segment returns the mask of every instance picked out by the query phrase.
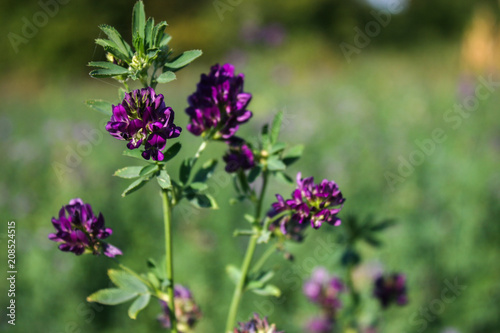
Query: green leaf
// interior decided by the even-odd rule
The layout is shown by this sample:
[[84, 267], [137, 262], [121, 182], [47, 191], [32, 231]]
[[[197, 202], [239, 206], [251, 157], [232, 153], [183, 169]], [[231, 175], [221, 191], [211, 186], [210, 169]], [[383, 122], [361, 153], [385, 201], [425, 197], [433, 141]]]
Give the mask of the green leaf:
[[150, 300], [150, 294], [145, 294], [140, 296], [133, 302], [129, 308], [128, 313], [129, 317], [132, 319], [136, 319], [138, 313], [145, 308], [148, 304]]
[[257, 243], [259, 244], [264, 243], [268, 243], [271, 237], [272, 233], [268, 230], [263, 230], [265, 231], [262, 231], [258, 239], [257, 238]]
[[148, 292], [148, 286], [138, 278], [132, 274], [123, 270], [109, 269], [108, 271], [108, 275], [112, 282], [119, 288], [130, 292], [143, 294]]
[[167, 47], [168, 44], [172, 38], [169, 34], [164, 33], [160, 39], [158, 43], [158, 46], [163, 49]]
[[108, 116], [112, 116], [112, 103], [102, 100], [88, 100], [84, 102], [87, 106]]
[[113, 175], [122, 178], [130, 179], [139, 177], [140, 176], [140, 172], [143, 167], [141, 166], [128, 166], [130, 167], [125, 167], [117, 170]]
[[146, 50], [153, 48], [153, 42], [154, 22], [154, 18], [151, 17], [147, 19], [145, 27], [145, 36], [144, 41], [145, 39], [145, 44]]
[[379, 240], [370, 235], [366, 236], [365, 235], [364, 239], [367, 243], [374, 247], [380, 247], [382, 244], [383, 243]]
[[252, 183], [257, 179], [260, 174], [262, 170], [263, 169], [259, 166], [255, 166], [257, 167], [252, 168], [248, 175], [247, 179], [248, 183]]
[[157, 276], [152, 272], [148, 272], [147, 275], [149, 281], [154, 288], [159, 289], [160, 287], [160, 282]]
[[262, 272], [257, 280], [263, 283], [266, 283], [270, 281], [274, 275], [274, 273], [271, 269], [270, 271], [264, 272]]
[[159, 169], [158, 165], [154, 164], [148, 164], [141, 169], [140, 174], [141, 177], [148, 177], [152, 175], [159, 170]]
[[278, 180], [288, 185], [293, 184], [294, 184], [294, 181], [290, 176], [285, 173], [281, 171], [276, 171], [272, 173]]
[[268, 169], [272, 171], [279, 170], [285, 170], [286, 168], [286, 167], [285, 163], [280, 160], [276, 157], [272, 157], [268, 159], [267, 164]]
[[[152, 39], [153, 47], [157, 47], [159, 48], [161, 47], [160, 42], [164, 36], [165, 34], [165, 29], [167, 26], [167, 22], [165, 21], [161, 21], [155, 26], [153, 30], [153, 34]], [[166, 45], [167, 44], [163, 45], [166, 46]]]
[[159, 174], [156, 178], [158, 183], [162, 189], [168, 189], [172, 187], [171, 180], [169, 175], [166, 170], [161, 170]]
[[134, 38], [138, 37], [142, 40], [144, 40], [145, 34], [145, 29], [146, 23], [144, 5], [143, 1], [137, 1], [133, 9], [132, 20], [132, 26], [133, 32], [132, 34]]
[[148, 180], [143, 178], [139, 178], [128, 186], [123, 192], [121, 196], [123, 197], [136, 191], [146, 184]]
[[177, 155], [181, 148], [181, 143], [177, 142], [171, 146], [164, 154], [164, 158], [163, 163], [167, 162]]
[[198, 182], [193, 182], [188, 186], [191, 188], [196, 192], [204, 191], [204, 190], [208, 189], [208, 185], [206, 183]]
[[279, 135], [283, 118], [283, 111], [279, 111], [274, 118], [272, 124], [271, 129], [270, 140], [271, 144], [275, 144], [277, 142]]
[[115, 65], [118, 67], [111, 69], [105, 68], [101, 69], [97, 69], [90, 72], [89, 75], [96, 78], [108, 78], [121, 75], [127, 74], [129, 73], [128, 69]]
[[107, 305], [114, 305], [123, 303], [128, 301], [137, 296], [137, 293], [132, 292], [116, 288], [111, 288], [107, 289], [103, 289], [96, 292], [87, 297], [87, 302], [95, 302]]
[[281, 296], [281, 292], [279, 288], [273, 285], [267, 284], [269, 285], [265, 285], [263, 288], [251, 289], [254, 293], [264, 296], [272, 296], [279, 297]]
[[251, 224], [255, 223], [256, 222], [255, 217], [249, 214], [244, 214], [244, 218]]
[[262, 127], [261, 134], [262, 145], [265, 150], [268, 150], [269, 148], [270, 143], [269, 134], [269, 126], [270, 125], [266, 124]]
[[97, 45], [98, 45], [102, 46], [105, 51], [111, 54], [117, 59], [121, 60], [127, 63], [130, 63], [131, 59], [131, 58], [128, 54], [121, 51], [117, 44], [110, 40], [106, 39], [96, 39], [95, 41]]
[[96, 62], [90, 62], [89, 61], [88, 66], [93, 67], [103, 68], [106, 69], [118, 71], [125, 71], [125, 73], [128, 72], [128, 69], [110, 62], [104, 61], [100, 61]]
[[126, 56], [128, 61], [130, 61], [133, 55], [132, 50], [129, 44], [123, 40], [123, 39], [119, 32], [114, 28], [108, 25], [102, 25], [98, 27], [108, 36], [108, 37], [113, 43], [116, 47], [122, 54]]
[[151, 163], [150, 161], [146, 160], [142, 157], [142, 152], [144, 151], [140, 149], [136, 149], [130, 150], [128, 149], [122, 152], [123, 155], [139, 159], [146, 162]]
[[192, 158], [186, 158], [182, 163], [180, 167], [180, 171], [179, 178], [181, 183], [186, 184], [189, 179], [191, 172], [192, 168], [193, 160]]
[[271, 148], [269, 153], [272, 154], [270, 155], [276, 154], [282, 151], [286, 148], [286, 144], [282, 142], [276, 142], [278, 143], [273, 144]]
[[118, 94], [119, 102], [120, 104], [125, 97], [125, 94], [128, 93], [124, 90], [126, 89], [120, 88], [119, 87]]
[[229, 277], [236, 285], [238, 284], [241, 277], [241, 272], [239, 269], [232, 265], [228, 265], [227, 267], [226, 265], [226, 271]]
[[210, 159], [202, 165], [202, 167], [198, 170], [193, 179], [193, 182], [206, 182], [213, 174], [215, 170], [218, 163], [219, 162], [215, 159]]
[[200, 50], [189, 50], [191, 51], [186, 51], [184, 52], [173, 60], [169, 62], [168, 61], [165, 65], [168, 69], [172, 69], [177, 70], [187, 65], [193, 61], [197, 58], [202, 55], [202, 51]]
[[153, 258], [149, 258], [147, 262], [147, 265], [148, 267], [154, 275], [155, 274], [159, 279], [163, 280], [166, 279], [165, 272], [166, 270], [163, 263], [165, 262], [163, 261], [162, 260], [162, 265], [158, 265]]
[[282, 159], [286, 166], [288, 166], [292, 164], [298, 160], [302, 155], [304, 149], [304, 145], [298, 145], [291, 148], [283, 154], [283, 159]]
[[176, 76], [174, 72], [170, 71], [166, 71], [157, 77], [156, 80], [159, 83], [167, 83], [176, 79]]
[[188, 199], [192, 205], [198, 208], [206, 208], [217, 209], [219, 208], [216, 201], [215, 200], [211, 195], [207, 194], [201, 194], [199, 193], [192, 196], [189, 198], [188, 196]]
[[392, 220], [385, 220], [370, 227], [369, 230], [374, 232], [378, 232], [386, 229], [395, 225], [396, 223]]

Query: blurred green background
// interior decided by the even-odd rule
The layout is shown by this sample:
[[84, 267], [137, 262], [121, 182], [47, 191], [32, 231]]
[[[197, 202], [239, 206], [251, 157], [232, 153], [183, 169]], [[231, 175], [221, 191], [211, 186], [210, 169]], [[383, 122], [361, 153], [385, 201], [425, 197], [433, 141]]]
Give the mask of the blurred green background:
[[[500, 126], [498, 85], [483, 87], [484, 80], [497, 82], [499, 65], [498, 1], [406, 1], [376, 30], [375, 17], [390, 1], [301, 0], [297, 1], [146, 1], [146, 12], [157, 20], [167, 20], [174, 50], [201, 48], [205, 55], [180, 72], [177, 80], [159, 88], [176, 112], [176, 124], [186, 127], [186, 97], [194, 91], [200, 73], [207, 72], [211, 64], [230, 61], [246, 76], [245, 89], [254, 95], [250, 105], [255, 117], [239, 131], [250, 138], [280, 109], [286, 112], [282, 138], [292, 144], [305, 143], [304, 158], [290, 171], [336, 180], [347, 199], [342, 216], [393, 218], [399, 223], [383, 235], [384, 246], [380, 249], [361, 247], [365, 265], [356, 273], [358, 286], [365, 291], [364, 322], [372, 319], [378, 305], [370, 297], [369, 274], [377, 269], [407, 273], [410, 303], [406, 307], [388, 309], [379, 332], [500, 332], [499, 198]], [[137, 270], [145, 270], [145, 258], [162, 256], [163, 251], [160, 197], [152, 184], [124, 199], [119, 196], [128, 182], [110, 176], [117, 169], [135, 162], [121, 155], [125, 143], [112, 139], [103, 128], [106, 118], [85, 107], [84, 100], [99, 98], [117, 101], [115, 82], [89, 78], [86, 62], [105, 59], [102, 50], [93, 44], [100, 35], [98, 24], [112, 24], [125, 36], [130, 36], [130, 15], [134, 1], [1, 1], [0, 25], [5, 37], [0, 55], [1, 84], [0, 133], [2, 154], [0, 192], [2, 264], [6, 262], [7, 221], [14, 220], [17, 226], [17, 319], [15, 328], [6, 323], [7, 285], [3, 277], [0, 299], [1, 311], [0, 330], [7, 332], [161, 332], [155, 318], [161, 308], [154, 303], [134, 321], [126, 316], [127, 305], [109, 307], [87, 304], [84, 297], [108, 284], [106, 269], [115, 266], [108, 259], [62, 253], [46, 237], [52, 230], [50, 220], [72, 197], [80, 197], [103, 213], [114, 234], [110, 241], [124, 251], [123, 263]], [[227, 204], [233, 192], [221, 167], [213, 183], [220, 211], [198, 211], [183, 203], [175, 213], [175, 279], [191, 288], [205, 315], [196, 332], [222, 332], [233, 286], [223, 271], [226, 264], [240, 264], [247, 240], [232, 238], [232, 230], [245, 225], [240, 213], [252, 207]], [[268, 315], [286, 333], [304, 332], [304, 323], [318, 311], [301, 294], [301, 284], [315, 265], [324, 265], [335, 273], [341, 250], [320, 247], [321, 241], [329, 243], [339, 228], [326, 226], [308, 235], [305, 243], [291, 248], [297, 259], [293, 265], [277, 257], [268, 265], [279, 269], [274, 281], [284, 292], [277, 301], [246, 293], [237, 319], [244, 320], [254, 311]], [[448, 280], [467, 287], [450, 304], [440, 301]], [[195, 152], [200, 140], [185, 131], [181, 137], [185, 157]], [[290, 194], [292, 187], [273, 182], [266, 203], [271, 204], [273, 193]], [[213, 144], [205, 157], [222, 155], [225, 147]], [[429, 144], [435, 129], [442, 129], [446, 139]], [[401, 164], [413, 160], [419, 165], [403, 171]], [[83, 134], [91, 129], [96, 136], [93, 144]], [[346, 58], [340, 46], [348, 44], [352, 52]], [[455, 105], [467, 107], [473, 111], [453, 112]], [[418, 143], [427, 142], [426, 154]], [[371, 35], [363, 39], [356, 30]], [[435, 314], [423, 314], [429, 306]]]

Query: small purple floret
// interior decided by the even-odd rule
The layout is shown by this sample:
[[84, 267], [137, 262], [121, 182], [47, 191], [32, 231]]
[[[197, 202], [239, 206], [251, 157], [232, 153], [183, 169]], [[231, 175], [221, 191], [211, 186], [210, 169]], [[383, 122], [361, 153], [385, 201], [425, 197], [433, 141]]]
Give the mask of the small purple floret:
[[127, 145], [128, 149], [135, 149], [144, 145], [144, 151], [142, 155], [146, 160], [152, 159], [161, 162], [164, 158], [162, 151], [165, 147], [168, 139], [179, 137], [182, 129], [174, 124], [174, 118], [175, 114], [171, 107], [165, 105], [163, 94], [156, 94], [154, 90], [150, 88], [138, 89], [126, 94], [121, 104], [113, 106], [113, 114], [105, 129], [114, 137], [120, 140], [125, 140], [129, 141]]
[[244, 140], [236, 137], [232, 137], [231, 139], [227, 141], [229, 149], [223, 157], [223, 159], [226, 163], [225, 169], [227, 173], [232, 173], [236, 172], [240, 170], [247, 170], [251, 169], [255, 166], [254, 155], [251, 149]]
[[341, 209], [345, 201], [340, 190], [335, 182], [324, 179], [320, 184], [315, 184], [313, 177], [302, 179], [301, 173], [297, 173], [297, 188], [292, 194], [292, 198], [287, 200], [278, 194], [276, 196], [278, 201], [272, 204], [272, 210], [269, 215], [273, 216], [285, 211], [290, 211], [290, 215], [283, 218], [277, 221], [270, 226], [270, 230], [276, 230], [278, 226], [280, 230], [285, 235], [289, 234], [292, 239], [299, 240], [303, 238], [301, 233], [309, 223], [314, 229], [318, 229], [324, 222], [336, 226], [340, 225], [341, 221], [337, 216]]
[[401, 274], [395, 273], [388, 276], [384, 276], [382, 275], [375, 279], [374, 286], [374, 296], [379, 300], [382, 307], [387, 308], [391, 303], [395, 303], [401, 306], [406, 305], [408, 302], [406, 286], [406, 277]]
[[285, 333], [282, 331], [277, 331], [275, 325], [276, 324], [269, 324], [267, 318], [261, 318], [256, 312], [251, 319], [247, 322], [242, 322], [238, 323], [238, 327], [234, 329], [233, 333], [259, 333], [263, 332], [268, 333]]
[[56, 233], [49, 234], [48, 238], [53, 241], [60, 243], [59, 248], [61, 251], [74, 253], [80, 255], [86, 252], [96, 255], [103, 253], [107, 256], [111, 258], [122, 254], [121, 250], [111, 245], [101, 241], [112, 234], [112, 230], [104, 227], [104, 216], [100, 213], [98, 217], [95, 216], [90, 205], [85, 203], [79, 198], [70, 200], [69, 205], [63, 206], [59, 212], [59, 218], [52, 218], [52, 222], [57, 231]]
[[185, 111], [191, 119], [186, 129], [196, 136], [203, 135], [209, 135], [214, 138], [218, 138], [227, 139], [234, 136], [240, 125], [248, 121], [252, 116], [252, 112], [246, 109], [253, 95], [243, 92], [244, 78], [243, 74], [234, 75], [234, 66], [230, 64], [221, 65], [217, 64], [212, 66], [209, 75], [202, 74], [195, 93], [188, 97], [189, 106]]
[[329, 319], [333, 320], [335, 317], [336, 311], [342, 307], [342, 304], [339, 298], [340, 294], [345, 291], [344, 285], [340, 279], [329, 274], [327, 270], [323, 267], [317, 267], [313, 272], [310, 279], [305, 282], [303, 288], [303, 292], [310, 301], [320, 306]]
[[[179, 333], [185, 333], [190, 332], [200, 318], [202, 314], [189, 289], [181, 285], [174, 285], [174, 299], [175, 313], [177, 321], [177, 329]], [[160, 303], [163, 309], [163, 313], [158, 316], [158, 320], [164, 328], [171, 328], [170, 315], [169, 317], [170, 309], [166, 301], [161, 300]]]

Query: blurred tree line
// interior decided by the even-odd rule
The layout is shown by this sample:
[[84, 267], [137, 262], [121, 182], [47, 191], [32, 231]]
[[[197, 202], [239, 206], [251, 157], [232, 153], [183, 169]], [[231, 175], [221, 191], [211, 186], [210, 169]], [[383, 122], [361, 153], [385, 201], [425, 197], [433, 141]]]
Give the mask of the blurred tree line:
[[[170, 33], [174, 36], [173, 44], [177, 49], [200, 48], [209, 52], [208, 60], [219, 57], [237, 40], [244, 22], [250, 20], [256, 21], [260, 24], [279, 23], [290, 36], [298, 33], [311, 32], [321, 36], [336, 49], [341, 42], [352, 42], [355, 34], [353, 29], [358, 26], [362, 31], [367, 23], [374, 20], [373, 11], [380, 11], [362, 0], [310, 0], [278, 1], [256, 0], [173, 1], [145, 0], [147, 13], [159, 20], [166, 20], [169, 24]], [[3, 0], [0, 4], [0, 21], [3, 26], [5, 46], [0, 54], [0, 65], [3, 73], [11, 71], [34, 71], [48, 73], [61, 73], [65, 71], [87, 71], [85, 65], [89, 60], [103, 59], [102, 50], [94, 48], [94, 39], [99, 37], [98, 25], [104, 23], [115, 26], [128, 39], [130, 35], [130, 15], [135, 0], [80, 1], [64, 0], [43, 0], [26, 2], [13, 0]], [[485, 6], [498, 17], [499, 0], [439, 0], [427, 1], [409, 0], [404, 10], [396, 15], [391, 15], [390, 23], [385, 27], [371, 47], [426, 43], [433, 41], [456, 39], [461, 37], [476, 8]]]

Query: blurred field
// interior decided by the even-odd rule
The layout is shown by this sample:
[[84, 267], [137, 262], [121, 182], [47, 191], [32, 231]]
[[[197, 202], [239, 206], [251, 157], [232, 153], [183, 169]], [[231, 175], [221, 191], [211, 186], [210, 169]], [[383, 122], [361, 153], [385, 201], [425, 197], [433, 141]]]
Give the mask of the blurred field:
[[[403, 271], [408, 277], [410, 303], [406, 308], [389, 309], [381, 327], [383, 333], [441, 332], [450, 326], [463, 333], [491, 333], [500, 330], [500, 295], [498, 255], [500, 235], [500, 191], [500, 120], [499, 116], [500, 90], [495, 88], [459, 123], [445, 120], [448, 110], [474, 96], [476, 87], [492, 73], [489, 67], [463, 71], [463, 45], [455, 42], [420, 45], [402, 51], [395, 48], [365, 49], [349, 64], [319, 37], [306, 33], [286, 39], [282, 46], [247, 48], [227, 53], [220, 61], [231, 60], [246, 77], [246, 90], [254, 94], [251, 109], [255, 115], [250, 123], [242, 127], [240, 134], [252, 137], [280, 109], [286, 112], [282, 138], [292, 144], [306, 143], [305, 156], [291, 171], [336, 180], [348, 200], [340, 217], [350, 215], [395, 219], [399, 223], [384, 235], [382, 249], [361, 248], [367, 266], [359, 273], [358, 285], [366, 291], [365, 320], [369, 320], [376, 306], [362, 272], [382, 264], [387, 271]], [[84, 297], [108, 284], [106, 269], [115, 265], [106, 259], [62, 253], [46, 238], [52, 227], [50, 220], [69, 199], [79, 196], [103, 214], [114, 233], [110, 241], [124, 251], [123, 262], [137, 270], [145, 270], [145, 258], [159, 258], [163, 252], [160, 197], [152, 184], [124, 199], [119, 196], [128, 182], [111, 176], [115, 169], [137, 162], [121, 155], [125, 145], [109, 136], [101, 126], [105, 117], [85, 107], [83, 100], [98, 98], [116, 101], [116, 88], [110, 83], [68, 73], [67, 77], [3, 79], [1, 90], [0, 133], [3, 161], [0, 165], [0, 212], [4, 220], [16, 220], [18, 236], [17, 323], [15, 328], [6, 325], [3, 309], [0, 330], [8, 332], [155, 332], [161, 330], [154, 318], [161, 308], [154, 303], [134, 321], [126, 317], [127, 305], [112, 307], [90, 306]], [[241, 218], [241, 211], [251, 208], [245, 205], [229, 206], [228, 201], [233, 191], [219, 165], [219, 185], [214, 185], [221, 210], [215, 211], [198, 211], [183, 203], [175, 213], [175, 279], [191, 288], [204, 313], [196, 332], [222, 332], [233, 286], [224, 272], [225, 264], [240, 264], [246, 244], [246, 239], [232, 237], [232, 230], [247, 223]], [[319, 240], [328, 241], [338, 228], [326, 226], [309, 233], [305, 243], [290, 249], [297, 257], [293, 265], [277, 257], [270, 264], [280, 269], [273, 281], [284, 291], [283, 299], [272, 301], [246, 293], [238, 319], [245, 319], [254, 311], [262, 312], [287, 333], [304, 332], [303, 325], [316, 309], [301, 295], [301, 283], [316, 263], [334, 269], [341, 251], [325, 256], [316, 256]], [[178, 80], [159, 88], [176, 112], [176, 123], [185, 128], [187, 118], [183, 111], [201, 73], [212, 64], [202, 59], [179, 73]], [[415, 141], [429, 140], [437, 127], [447, 136], [409, 175], [392, 187], [386, 180], [387, 171], [397, 174], [401, 158], [408, 160], [411, 153], [420, 149]], [[421, 308], [433, 306], [447, 284], [455, 280], [467, 289], [423, 325]], [[97, 129], [103, 137], [69, 166], [67, 157], [86, 140], [81, 131]], [[185, 130], [181, 137], [185, 156], [196, 151], [199, 141]], [[289, 194], [293, 188], [274, 182], [269, 193]], [[203, 158], [222, 155], [225, 147], [214, 144]], [[8, 300], [2, 290], [0, 304], [4, 310]], [[7, 227], [3, 224], [0, 236], [5, 245]], [[5, 263], [7, 251], [1, 251], [0, 257]], [[172, 164], [172, 170], [176, 169], [180, 156]], [[269, 205], [274, 198], [270, 195], [265, 202]], [[66, 164], [64, 171], [53, 169]]]

